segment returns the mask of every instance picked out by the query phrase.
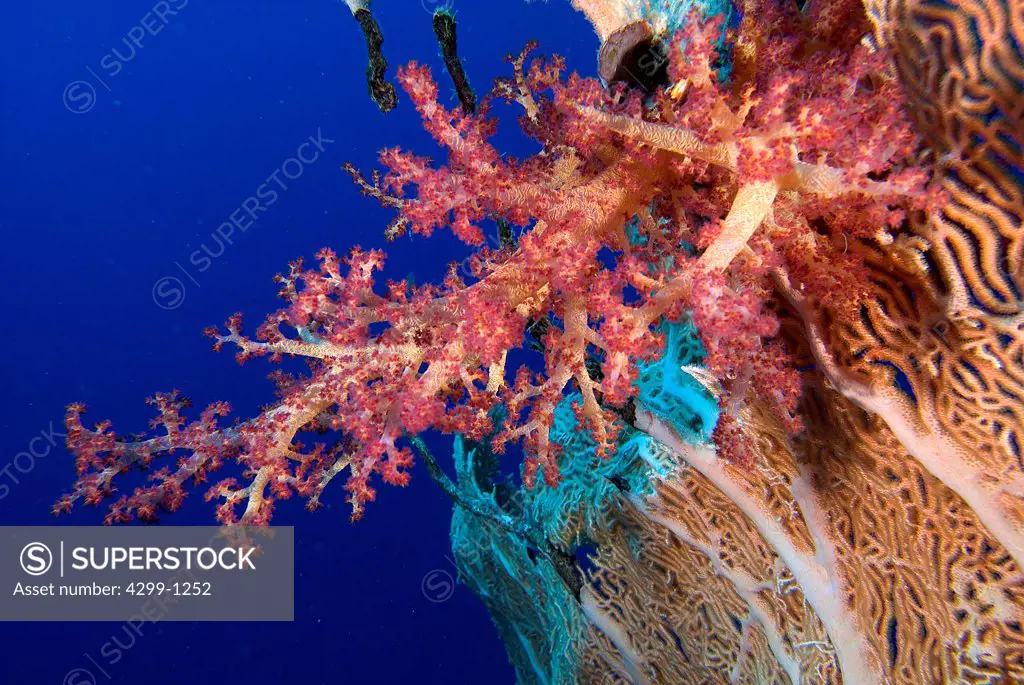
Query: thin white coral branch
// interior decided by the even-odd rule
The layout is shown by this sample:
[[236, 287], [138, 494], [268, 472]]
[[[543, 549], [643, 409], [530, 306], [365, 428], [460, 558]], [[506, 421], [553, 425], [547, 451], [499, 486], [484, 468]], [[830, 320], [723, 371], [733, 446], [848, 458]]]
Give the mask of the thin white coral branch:
[[636, 411], [636, 427], [660, 442], [704, 476], [745, 514], [790, 570], [803, 592], [806, 599], [824, 625], [833, 644], [845, 681], [867, 685], [882, 685], [889, 682], [881, 663], [866, 639], [862, 628], [844, 601], [844, 594], [835, 591], [833, 579], [838, 577], [838, 570], [825, 568], [820, 561], [826, 554], [812, 555], [800, 550], [782, 525], [758, 499], [747, 484], [730, 471], [711, 447], [686, 443], [666, 424], [641, 406]]
[[634, 648], [630, 639], [624, 628], [603, 610], [598, 604], [592, 590], [585, 586], [581, 590], [580, 598], [582, 609], [589, 622], [603, 633], [615, 646], [622, 658], [630, 679], [634, 685], [648, 685], [650, 682], [645, 673], [647, 666], [645, 658]]
[[934, 476], [958, 495], [976, 512], [980, 521], [1006, 549], [1020, 567], [1024, 568], [1024, 526], [1007, 504], [1019, 501], [1013, 482], [1004, 482], [989, 475], [984, 466], [952, 435], [940, 423], [933, 396], [926, 392], [917, 392], [915, 402], [897, 387], [887, 387], [877, 383], [870, 385], [853, 378], [840, 368], [829, 351], [817, 317], [800, 294], [794, 291], [784, 273], [774, 273], [777, 286], [795, 308], [805, 324], [811, 351], [819, 368], [837, 391], [860, 408], [881, 418], [906, 450]]
[[[655, 507], [656, 497], [645, 500], [633, 495], [631, 500], [635, 508], [648, 519], [669, 531], [682, 542], [697, 550], [707, 557], [716, 573], [730, 581], [748, 607], [751, 616], [760, 626], [776, 659], [788, 676], [793, 685], [800, 685], [800, 664], [798, 659], [788, 652], [778, 625], [771, 617], [766, 602], [759, 594], [763, 589], [773, 589], [775, 585], [768, 583], [761, 583], [741, 569], [726, 566], [722, 564], [718, 550], [696, 538], [681, 524], [658, 512]], [[741, 668], [742, 650], [735, 666], [736, 673]], [[744, 629], [743, 641], [748, 639]]]

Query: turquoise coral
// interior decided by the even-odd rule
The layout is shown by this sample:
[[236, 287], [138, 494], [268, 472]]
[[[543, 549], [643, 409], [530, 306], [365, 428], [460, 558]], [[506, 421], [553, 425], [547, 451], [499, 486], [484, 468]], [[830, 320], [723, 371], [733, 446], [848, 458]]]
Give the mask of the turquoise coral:
[[[484, 601], [504, 642], [520, 683], [577, 683], [579, 656], [576, 652], [587, 623], [578, 603], [579, 587], [565, 570], [565, 564], [574, 565], [577, 554], [587, 554], [590, 543], [613, 518], [613, 510], [623, 503], [622, 493], [647, 496], [654, 494], [656, 481], [670, 476], [675, 466], [647, 435], [627, 426], [620, 434], [618, 449], [608, 460], [597, 457], [597, 446], [589, 432], [579, 429], [572, 405], [580, 401], [578, 392], [568, 396], [556, 407], [551, 437], [562, 448], [560, 487], [519, 488], [510, 497], [503, 495], [505, 484], [494, 485], [493, 455], [486, 443], [470, 443], [458, 435], [453, 448], [458, 493], [451, 526], [452, 547], [463, 581]], [[688, 323], [664, 324], [666, 346], [659, 360], [643, 365], [637, 384], [639, 401], [693, 440], [707, 440], [717, 417], [717, 404], [680, 366], [698, 364], [703, 354], [695, 329]]]
[[[548, 555], [539, 553], [524, 536], [490, 518], [478, 515], [463, 507], [455, 506], [451, 526], [452, 548], [461, 578], [484, 602], [500, 634], [517, 675], [517, 682], [529, 685], [573, 682], [577, 671], [576, 645], [581, 643], [585, 624], [574, 593]], [[494, 511], [501, 511], [495, 491], [482, 486], [478, 478], [481, 462], [489, 458], [486, 447], [478, 444], [467, 448], [461, 436], [456, 438], [453, 453], [460, 496]], [[520, 492], [503, 505], [514, 512]]]
[[640, 364], [640, 373], [636, 384], [639, 389], [639, 402], [648, 410], [673, 427], [680, 436], [688, 438], [695, 442], [706, 440], [711, 436], [719, 414], [717, 403], [710, 397], [710, 393], [689, 373], [682, 368], [696, 366], [703, 359], [704, 351], [694, 327], [688, 322], [663, 324], [662, 328], [666, 338], [665, 352], [660, 359], [652, 363]]

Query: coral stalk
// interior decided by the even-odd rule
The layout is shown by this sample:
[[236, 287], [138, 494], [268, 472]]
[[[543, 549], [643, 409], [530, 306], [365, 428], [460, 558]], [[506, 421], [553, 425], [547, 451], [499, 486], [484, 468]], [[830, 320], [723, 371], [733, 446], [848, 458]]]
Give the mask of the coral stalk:
[[908, 452], [945, 485], [962, 497], [988, 529], [1024, 569], [1024, 520], [1020, 517], [1024, 506], [1023, 476], [995, 476], [985, 469], [985, 465], [954, 437], [938, 422], [939, 413], [930, 392], [924, 388], [918, 388], [912, 401], [902, 389], [880, 383], [871, 385], [853, 378], [839, 367], [828, 350], [816, 316], [802, 296], [792, 290], [784, 273], [776, 273], [776, 279], [780, 287], [803, 317], [811, 350], [820, 368], [836, 390], [859, 407], [882, 418]]
[[[798, 550], [786, 532], [770, 513], [763, 508], [742, 478], [717, 457], [713, 448], [689, 444], [679, 438], [672, 429], [645, 409], [637, 408], [637, 427], [671, 449], [681, 461], [695, 468], [741, 509], [786, 564], [826, 628], [837, 653], [845, 680], [866, 685], [881, 685], [888, 682], [878, 658], [867, 643], [855, 618], [845, 605], [843, 588], [835, 583], [840, 576], [839, 570], [830, 564], [829, 541], [823, 535], [814, 538], [818, 548], [813, 556]], [[828, 522], [813, 520], [808, 525], [813, 530], [822, 530]], [[802, 514], [812, 519], [818, 509], [812, 505]]]
[[[699, 540], [688, 532], [685, 528], [661, 513], [651, 500], [634, 496], [629, 499], [640, 513], [653, 522], [671, 532], [677, 539], [705, 554], [715, 574], [725, 577], [730, 581], [749, 608], [749, 616], [762, 628], [773, 654], [788, 676], [792, 685], [799, 685], [801, 681], [801, 670], [799, 661], [789, 653], [776, 623], [770, 615], [766, 600], [759, 595], [762, 591], [774, 589], [771, 584], [757, 582], [753, 577], [741, 570], [726, 568], [721, 562], [721, 551]], [[741, 654], [734, 667], [735, 674], [742, 664], [743, 654]], [[744, 627], [744, 631], [749, 629], [749, 624]]]

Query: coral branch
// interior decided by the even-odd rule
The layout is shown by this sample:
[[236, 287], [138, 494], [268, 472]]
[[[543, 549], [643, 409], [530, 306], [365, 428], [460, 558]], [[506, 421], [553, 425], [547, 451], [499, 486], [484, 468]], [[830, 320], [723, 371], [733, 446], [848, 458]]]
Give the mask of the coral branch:
[[621, 626], [617, 624], [614, 618], [610, 616], [599, 607], [593, 596], [593, 591], [585, 587], [581, 593], [581, 605], [584, 613], [593, 626], [609, 638], [618, 650], [630, 679], [634, 685], [647, 685], [651, 682], [645, 673], [647, 666], [643, 657], [632, 647], [629, 637]]
[[447, 7], [440, 7], [433, 13], [433, 26], [436, 38], [441, 49], [446, 68], [453, 81], [463, 112], [470, 114], [475, 113], [477, 108], [476, 96], [470, 84], [457, 51], [457, 41], [456, 22], [454, 14]]
[[747, 244], [770, 210], [778, 191], [778, 185], [773, 181], [764, 181], [741, 186], [723, 223], [721, 233], [702, 255], [699, 262], [699, 267], [709, 273], [724, 270]]
[[1024, 520], [1021, 515], [1024, 499], [1019, 489], [1020, 477], [1015, 478], [991, 474], [982, 462], [938, 421], [939, 414], [932, 395], [925, 391], [916, 392], [913, 400], [899, 388], [878, 383], [869, 384], [854, 378], [840, 368], [827, 348], [818, 317], [804, 297], [794, 291], [785, 274], [776, 272], [776, 282], [804, 319], [811, 350], [820, 369], [836, 390], [859, 407], [882, 418], [908, 452], [945, 485], [958, 494], [977, 513], [980, 520], [1020, 565], [1024, 568]]
[[385, 79], [384, 75], [387, 69], [387, 63], [382, 51], [383, 35], [376, 20], [369, 8], [370, 0], [345, 0], [354, 17], [358, 21], [366, 42], [368, 55], [368, 65], [366, 71], [366, 77], [370, 95], [383, 114], [391, 111], [397, 104], [397, 94], [394, 86]]
[[[879, 660], [865, 640], [862, 630], [844, 602], [844, 594], [832, 582], [839, 577], [838, 569], [826, 567], [820, 562], [829, 559], [828, 551], [821, 547], [814, 556], [799, 550], [784, 529], [762, 505], [737, 473], [730, 470], [711, 448], [688, 444], [677, 436], [673, 430], [645, 409], [637, 408], [637, 427], [671, 449], [682, 461], [696, 469], [739, 507], [778, 554], [790, 570], [826, 628], [838, 655], [845, 680], [867, 684], [888, 682]], [[811, 527], [819, 530], [826, 524], [816, 520]], [[825, 539], [816, 543], [830, 544]]]
[[[670, 518], [655, 497], [644, 499], [634, 496], [629, 499], [642, 515], [671, 532], [676, 538], [699, 551], [706, 556], [715, 574], [728, 579], [749, 608], [750, 616], [762, 628], [773, 654], [785, 671], [793, 685], [798, 685], [801, 681], [801, 670], [799, 662], [787, 649], [777, 623], [771, 616], [766, 602], [760, 595], [761, 591], [774, 589], [773, 584], [759, 582], [743, 570], [724, 566], [721, 562], [721, 552], [690, 534], [685, 527]], [[739, 658], [733, 672], [737, 672], [741, 663]]]

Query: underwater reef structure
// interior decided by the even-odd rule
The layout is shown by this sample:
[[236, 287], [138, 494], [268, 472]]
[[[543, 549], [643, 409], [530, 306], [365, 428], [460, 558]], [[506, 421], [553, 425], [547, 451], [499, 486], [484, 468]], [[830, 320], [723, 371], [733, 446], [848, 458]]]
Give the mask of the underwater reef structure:
[[[355, 519], [375, 497], [375, 479], [405, 486], [416, 453], [453, 502], [452, 543], [462, 578], [488, 607], [521, 683], [843, 683], [847, 684], [1024, 683], [1024, 146], [1024, 9], [1017, 0], [743, 0], [731, 6], [636, 0], [573, 0], [600, 37], [599, 79], [566, 73], [561, 59], [519, 55], [489, 97], [448, 110], [428, 69], [413, 63], [398, 70], [398, 80], [448, 159], [444, 167], [399, 148], [381, 152], [384, 174], [351, 172], [364, 191], [395, 211], [388, 237], [448, 229], [474, 249], [471, 278], [452, 270], [442, 284], [374, 283], [384, 253], [354, 249], [344, 258], [324, 249], [312, 269], [297, 261], [280, 280], [286, 305], [248, 336], [239, 314], [208, 334], [239, 356], [309, 359], [308, 376], [276, 375], [279, 399], [259, 416], [229, 424], [227, 404], [214, 404], [190, 420], [177, 393], [156, 395], [155, 436], [117, 437], [107, 421], [89, 429], [80, 404], [67, 410], [68, 444], [77, 457], [79, 481], [54, 509], [106, 500], [121, 472], [152, 468], [152, 484], [115, 500], [106, 521], [149, 520], [180, 507], [187, 487], [231, 461], [245, 473], [208, 488], [224, 524], [267, 524], [276, 500], [299, 494], [314, 508], [332, 479], [342, 474]], [[522, 161], [503, 156], [489, 142], [495, 98], [521, 107], [520, 124], [542, 150]], [[431, 430], [454, 434], [454, 479], [418, 436]], [[524, 448], [521, 482], [500, 473], [499, 456], [513, 442]], [[522, 236], [486, 246], [482, 223], [522, 226]], [[537, 362], [509, 370], [509, 351], [529, 349]]]
[[379, 26], [370, 9], [370, 0], [342, 0], [359, 24], [364, 36], [367, 47], [368, 57], [368, 63], [366, 73], [367, 82], [371, 98], [383, 114], [391, 111], [397, 104], [397, 93], [394, 85], [387, 81], [384, 75], [387, 69], [387, 62], [384, 56], [382, 48], [384, 38]]

